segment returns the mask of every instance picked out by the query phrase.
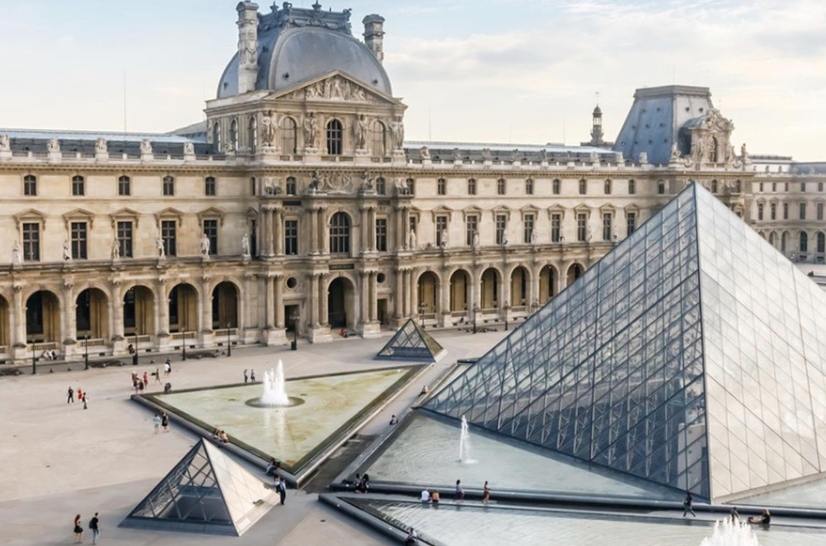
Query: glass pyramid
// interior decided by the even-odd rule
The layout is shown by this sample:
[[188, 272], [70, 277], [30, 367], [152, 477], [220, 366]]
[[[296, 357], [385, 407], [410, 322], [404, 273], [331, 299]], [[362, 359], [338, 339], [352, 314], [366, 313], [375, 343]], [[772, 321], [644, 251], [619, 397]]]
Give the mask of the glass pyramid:
[[155, 528], [235, 535], [239, 536], [273, 505], [274, 492], [247, 470], [231, 459], [222, 451], [202, 439], [127, 517], [121, 525], [128, 527]]
[[441, 345], [437, 342], [411, 318], [403, 325], [377, 355], [375, 359], [393, 359], [425, 361], [435, 362], [442, 356], [445, 351]]
[[426, 404], [426, 409], [457, 419], [465, 416], [472, 424], [580, 459], [715, 500], [739, 496], [751, 490], [817, 474], [826, 468], [826, 294], [717, 199], [697, 184], [691, 184], [641, 227]]

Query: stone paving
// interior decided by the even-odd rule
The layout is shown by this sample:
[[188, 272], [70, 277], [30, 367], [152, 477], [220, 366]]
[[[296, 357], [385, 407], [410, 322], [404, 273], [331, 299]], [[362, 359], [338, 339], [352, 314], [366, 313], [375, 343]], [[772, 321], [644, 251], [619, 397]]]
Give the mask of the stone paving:
[[[74, 514], [81, 513], [85, 525], [96, 510], [100, 512], [103, 526], [101, 544], [136, 545], [232, 543], [242, 545], [320, 546], [335, 543], [367, 545], [388, 544], [387, 540], [317, 502], [317, 495], [290, 490], [286, 506], [274, 509], [240, 539], [116, 528], [121, 520], [197, 441], [191, 434], [174, 428], [167, 434], [154, 435], [150, 412], [131, 401], [131, 371], [150, 372], [162, 367], [165, 356], [143, 356], [141, 365], [0, 378], [0, 537], [0, 544], [7, 546], [62, 544], [72, 543], [71, 525]], [[231, 358], [180, 361], [173, 356], [173, 372], [168, 380], [177, 389], [243, 382], [243, 369], [255, 369], [259, 378], [281, 357], [288, 377], [392, 367], [398, 363], [371, 360], [391, 335], [389, 331], [382, 338], [370, 340], [355, 338], [337, 340], [330, 344], [312, 345], [300, 342], [298, 352], [289, 351], [287, 347], [238, 349]], [[452, 331], [434, 332], [434, 336], [448, 351], [446, 357], [429, 369], [419, 382], [431, 384], [458, 359], [481, 355], [506, 334], [500, 331], [474, 335]], [[412, 384], [362, 430], [362, 434], [377, 435], [386, 430], [391, 413], [399, 414], [417, 400], [422, 384]], [[78, 387], [89, 393], [89, 407], [85, 412], [80, 404], [66, 405], [66, 391], [70, 385], [77, 391]], [[149, 392], [162, 389], [150, 379]]]

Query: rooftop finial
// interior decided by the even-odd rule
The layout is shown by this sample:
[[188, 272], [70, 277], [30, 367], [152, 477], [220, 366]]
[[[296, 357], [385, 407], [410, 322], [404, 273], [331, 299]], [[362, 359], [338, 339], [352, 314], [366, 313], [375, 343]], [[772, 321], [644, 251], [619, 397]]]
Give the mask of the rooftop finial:
[[312, 6], [315, 11], [320, 11], [320, 10], [322, 6], [317, 0]]

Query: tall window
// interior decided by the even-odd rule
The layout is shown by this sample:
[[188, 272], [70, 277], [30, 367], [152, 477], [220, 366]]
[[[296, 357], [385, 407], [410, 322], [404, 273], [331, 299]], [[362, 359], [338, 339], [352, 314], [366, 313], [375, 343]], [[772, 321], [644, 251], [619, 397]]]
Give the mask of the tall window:
[[821, 254], [826, 253], [826, 235], [822, 232], [818, 232], [817, 237], [817, 253]]
[[298, 241], [299, 243], [298, 234], [298, 220], [285, 220], [285, 227], [284, 231], [285, 235], [285, 255], [298, 255], [299, 250]]
[[586, 242], [587, 238], [587, 213], [577, 213], [577, 242]]
[[632, 195], [636, 194], [636, 180], [632, 179], [628, 181], [628, 192], [631, 196]]
[[468, 180], [467, 185], [467, 191], [468, 195], [476, 195], [477, 191], [477, 184], [475, 179], [472, 178]]
[[174, 185], [174, 178], [170, 176], [165, 176], [162, 181], [163, 187], [163, 196], [175, 196]]
[[816, 207], [816, 214], [817, 220], [822, 221], [824, 218], [824, 207], [823, 203], [818, 203]]
[[37, 223], [25, 223], [22, 225], [23, 235], [23, 259], [26, 261], [40, 261], [40, 225]]
[[118, 192], [119, 196], [131, 196], [131, 179], [127, 176], [120, 176], [118, 180]]
[[526, 195], [533, 195], [534, 193], [534, 183], [533, 179], [527, 179], [525, 183], [525, 191]]
[[330, 252], [336, 254], [345, 254], [350, 252], [350, 219], [348, 215], [342, 212], [337, 212], [332, 217], [330, 223]]
[[584, 178], [579, 181], [579, 194], [582, 195], [586, 195], [587, 193], [587, 182]]
[[85, 196], [85, 179], [81, 176], [77, 175], [72, 178], [72, 196]]
[[497, 180], [497, 194], [500, 195], [505, 195], [506, 193], [506, 180], [501, 178]]
[[37, 178], [33, 175], [26, 175], [24, 178], [24, 196], [37, 196]]
[[627, 235], [630, 236], [636, 229], [637, 216], [636, 212], [626, 212]]
[[285, 186], [286, 194], [292, 196], [297, 195], [297, 185], [295, 177], [287, 177]]
[[801, 182], [800, 185], [800, 191], [804, 193], [806, 192], [806, 184], [805, 182]]
[[819, 182], [818, 185], [818, 192], [823, 192], [824, 188], [824, 186], [823, 182]]
[[496, 216], [495, 220], [496, 232], [496, 244], [499, 245], [505, 244], [506, 239], [507, 221], [507, 215], [501, 214]]
[[789, 216], [789, 204], [787, 203], [783, 203], [783, 218], [784, 220], [788, 220]]
[[220, 125], [217, 121], [213, 126], [213, 143], [214, 147], [217, 152], [221, 152], [222, 150], [220, 134], [221, 134], [220, 129]]
[[164, 250], [167, 256], [176, 256], [176, 220], [166, 220], [161, 222], [161, 233]]
[[758, 203], [758, 208], [757, 213], [759, 222], [760, 221], [762, 221], [764, 216], [764, 204], [762, 203]]
[[558, 179], [554, 179], [552, 183], [552, 193], [555, 195], [559, 195], [561, 192], [561, 181]]
[[771, 203], [770, 206], [770, 219], [772, 220], [776, 220], [777, 214], [776, 215], [777, 210], [777, 206], [776, 203]]
[[761, 194], [764, 190], [764, 184], [765, 183], [761, 182], [759, 184], [759, 192], [761, 192]]
[[238, 150], [238, 124], [236, 119], [233, 119], [230, 124], [230, 150], [228, 151], [237, 152]]
[[476, 234], [478, 227], [478, 216], [472, 215], [466, 217], [466, 245], [470, 247], [473, 243], [474, 234]]
[[440, 195], [446, 195], [446, 180], [443, 178], [441, 178], [437, 180], [437, 194]]
[[785, 183], [784, 184], [784, 192], [788, 192], [789, 190], [789, 183], [787, 182]]
[[215, 177], [209, 176], [204, 179], [204, 190], [206, 196], [216, 196], [216, 182]]
[[254, 115], [249, 118], [248, 131], [248, 140], [250, 152], [251, 154], [255, 154], [257, 150], [258, 146], [258, 136], [257, 119]]
[[787, 239], [788, 233], [784, 232], [781, 236], [781, 252], [786, 252], [787, 246]]
[[603, 241], [611, 241], [613, 238], [613, 214], [607, 212], [602, 214], [603, 228]]
[[372, 139], [372, 143], [373, 155], [377, 157], [384, 157], [387, 152], [387, 133], [385, 125], [381, 121], [376, 121], [373, 126]]
[[297, 128], [296, 121], [289, 117], [285, 117], [282, 122], [281, 132], [282, 142], [282, 149], [285, 154], [292, 155], [297, 154]]
[[408, 219], [409, 223], [409, 232], [414, 232], [418, 235], [419, 232], [418, 227], [418, 217], [416, 216], [410, 215]]
[[523, 218], [523, 243], [528, 244], [532, 243], [533, 236], [533, 232], [535, 227], [535, 216], [532, 214], [526, 214]]
[[386, 193], [386, 180], [382, 177], [380, 177], [376, 179], [375, 186], [377, 194], [381, 195], [385, 195]]
[[735, 181], [734, 192], [738, 194], [742, 192], [742, 183], [739, 179]]
[[383, 252], [387, 251], [387, 218], [376, 218], [376, 224], [375, 228], [376, 232], [375, 234], [376, 242], [376, 251]]
[[87, 248], [87, 224], [84, 222], [72, 222], [70, 226], [71, 250], [73, 259], [88, 259]]
[[612, 192], [612, 183], [610, 179], [609, 180], [605, 180], [604, 185], [604, 191], [605, 195], [610, 195]]
[[772, 192], [776, 192], [777, 190], [777, 184], [778, 183], [774, 182], [772, 184]]
[[447, 230], [448, 220], [448, 216], [441, 215], [436, 217], [436, 242], [437, 246], [441, 246], [446, 244], [445, 235]]
[[117, 224], [117, 234], [119, 245], [120, 256], [123, 258], [129, 258], [133, 257], [133, 225], [131, 221], [119, 221]]
[[799, 237], [799, 251], [802, 253], [808, 252], [808, 234], [805, 232], [800, 232]]
[[341, 155], [343, 148], [343, 130], [341, 122], [338, 119], [334, 119], [327, 123], [327, 155]]
[[555, 243], [561, 242], [562, 238], [562, 215], [557, 213], [551, 214], [551, 241]]
[[218, 220], [212, 219], [205, 219], [203, 222], [203, 233], [209, 240], [210, 244], [209, 251], [209, 255], [217, 255], [218, 245]]
[[800, 203], [799, 206], [799, 214], [800, 220], [805, 220], [806, 218], [806, 204], [804, 203]]
[[715, 194], [718, 193], [718, 181], [715, 179], [711, 181], [711, 193]]
[[658, 194], [663, 195], [666, 193], [665, 190], [665, 183], [663, 180], [659, 180], [661, 181], [658, 181]]
[[257, 247], [257, 223], [255, 219], [251, 219], [249, 227], [250, 245], [250, 252], [251, 256], [258, 256]]
[[406, 186], [407, 194], [413, 196], [411, 195], [415, 195], [415, 179], [411, 178], [407, 178], [409, 179], [406, 179]]

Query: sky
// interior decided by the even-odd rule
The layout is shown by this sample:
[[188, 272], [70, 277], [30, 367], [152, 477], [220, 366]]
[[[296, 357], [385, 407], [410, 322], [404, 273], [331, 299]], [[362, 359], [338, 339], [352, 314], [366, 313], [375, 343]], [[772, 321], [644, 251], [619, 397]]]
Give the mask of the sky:
[[[322, 9], [353, 8], [353, 33], [361, 37], [363, 16], [375, 12], [385, 17], [385, 63], [395, 94], [409, 106], [405, 119], [408, 140], [516, 143], [579, 142], [589, 140], [590, 116], [597, 99], [603, 111], [606, 138], [613, 140], [619, 132], [636, 88], [677, 83], [711, 87], [713, 103], [736, 124], [732, 144], [746, 143], [750, 152], [792, 155], [799, 160], [826, 160], [826, 0], [337, 0]], [[202, 120], [205, 99], [214, 98], [219, 78], [237, 46], [236, 0], [0, 0], [0, 127], [164, 132]], [[293, 0], [294, 7], [309, 7], [313, 0]], [[261, 1], [261, 10], [269, 12], [269, 3]]]

